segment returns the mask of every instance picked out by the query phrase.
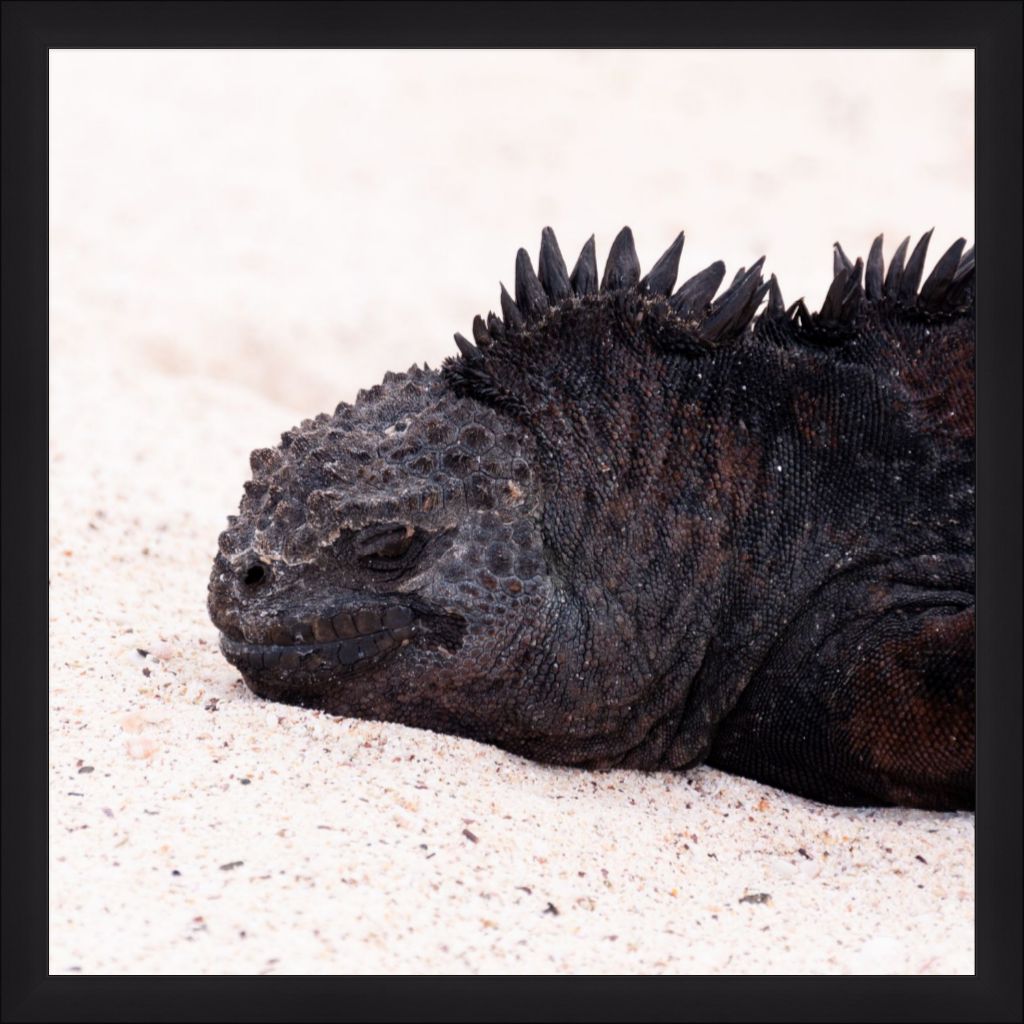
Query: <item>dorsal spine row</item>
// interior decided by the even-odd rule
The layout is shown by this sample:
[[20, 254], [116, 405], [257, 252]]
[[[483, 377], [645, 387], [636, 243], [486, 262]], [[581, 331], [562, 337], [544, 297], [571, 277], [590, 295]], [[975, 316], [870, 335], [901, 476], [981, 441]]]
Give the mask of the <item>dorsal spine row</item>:
[[[925, 232], [907, 259], [910, 238], [903, 239], [886, 268], [883, 259], [881, 234], [873, 241], [866, 261], [851, 261], [838, 242], [834, 244], [832, 281], [819, 311], [812, 314], [801, 298], [787, 308], [774, 273], [767, 282], [762, 279], [763, 255], [749, 268], [741, 267], [725, 291], [714, 297], [725, 276], [725, 265], [719, 260], [695, 274], [674, 291], [685, 237], [682, 231], [646, 275], [642, 275], [631, 229], [624, 226], [612, 243], [603, 273], [598, 275], [594, 235], [586, 241], [570, 273], [551, 227], [543, 228], [536, 273], [526, 249], [518, 249], [515, 264], [514, 299], [502, 283], [500, 291], [501, 316], [474, 317], [471, 341], [457, 331], [454, 338], [462, 358], [449, 358], [444, 365], [445, 379], [460, 392], [507, 406], [518, 407], [523, 401], [489, 371], [487, 353], [496, 345], [516, 344], [515, 338], [529, 333], [554, 312], [569, 309], [581, 302], [608, 299], [645, 301], [660, 307], [661, 313], [679, 327], [678, 352], [709, 352], [762, 327], [772, 335], [808, 345], [829, 345], [851, 335], [859, 316], [869, 308], [932, 319], [958, 315], [973, 305], [975, 277], [974, 248], [965, 251], [965, 239], [957, 239], [939, 259], [924, 284], [920, 285], [932, 231]], [[767, 305], [757, 313], [766, 295]]]

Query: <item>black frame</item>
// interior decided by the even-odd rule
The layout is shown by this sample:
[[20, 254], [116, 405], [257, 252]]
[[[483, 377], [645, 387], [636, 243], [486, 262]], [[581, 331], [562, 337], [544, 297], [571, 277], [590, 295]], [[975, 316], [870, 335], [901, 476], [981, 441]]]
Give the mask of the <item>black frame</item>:
[[[1021, 348], [1021, 3], [1011, 2], [518, 3], [96, 2], [9, 2], [2, 4], [3, 432], [3, 717], [3, 1020], [466, 1020], [1021, 1020]], [[58, 47], [213, 47], [781, 47], [974, 47], [976, 55], [976, 211], [981, 262], [978, 284], [978, 633], [977, 974], [974, 978], [800, 977], [377, 978], [57, 977], [47, 976], [47, 818], [46, 697], [47, 601], [47, 104], [48, 49]]]

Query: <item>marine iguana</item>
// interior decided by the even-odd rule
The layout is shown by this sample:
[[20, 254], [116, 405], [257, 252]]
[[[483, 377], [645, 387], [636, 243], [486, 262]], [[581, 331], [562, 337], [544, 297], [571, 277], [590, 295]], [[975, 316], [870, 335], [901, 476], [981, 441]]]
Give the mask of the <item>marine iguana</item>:
[[775, 277], [762, 281], [763, 256], [716, 298], [725, 267], [716, 261], [674, 290], [684, 235], [642, 277], [631, 230], [617, 235], [600, 278], [591, 236], [571, 273], [546, 227], [535, 272], [525, 249], [517, 253], [514, 298], [501, 286], [501, 314], [473, 320], [473, 342], [456, 333], [458, 352], [438, 371], [414, 366], [284, 434], [278, 448], [255, 450], [240, 509], [221, 536], [209, 586], [209, 610], [226, 656], [257, 695], [343, 715], [392, 721], [489, 742], [537, 761], [597, 768], [684, 769], [702, 761], [821, 801], [969, 809], [974, 803], [974, 254], [956, 240], [920, 287], [930, 231], [907, 257], [908, 238], [884, 267], [880, 236], [863, 262], [834, 247], [834, 277], [819, 313], [784, 303]]

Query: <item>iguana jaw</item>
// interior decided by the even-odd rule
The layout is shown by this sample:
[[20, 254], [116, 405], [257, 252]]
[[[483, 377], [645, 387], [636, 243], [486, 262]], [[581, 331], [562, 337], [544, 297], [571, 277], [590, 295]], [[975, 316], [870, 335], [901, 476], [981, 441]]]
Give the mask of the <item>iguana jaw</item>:
[[222, 631], [220, 645], [226, 658], [239, 669], [272, 669], [285, 672], [296, 670], [347, 674], [379, 661], [425, 632], [424, 624], [417, 621], [412, 609], [402, 606], [392, 606], [382, 610], [360, 609], [355, 612], [341, 611], [329, 618], [317, 618], [312, 626], [304, 624], [295, 629], [279, 626], [271, 628], [268, 642], [254, 642]]
[[327, 694], [337, 694], [332, 685], [393, 663], [405, 648], [455, 650], [461, 645], [465, 624], [461, 615], [435, 610], [422, 603], [401, 602], [402, 595], [393, 595], [393, 599], [376, 603], [351, 603], [329, 614], [311, 615], [292, 623], [250, 621], [240, 624], [234, 619], [220, 622], [220, 649], [228, 661], [240, 671], [247, 685], [258, 695], [319, 706]]
[[374, 634], [393, 634], [398, 641], [411, 639], [419, 614], [401, 594], [371, 603], [364, 600], [357, 603], [350, 601], [344, 605], [326, 613], [308, 614], [286, 622], [276, 619], [266, 622], [255, 616], [248, 620], [225, 615], [219, 608], [211, 609], [216, 624], [227, 639], [239, 642], [242, 646], [286, 648], [301, 645], [324, 646], [346, 641], [357, 641]]

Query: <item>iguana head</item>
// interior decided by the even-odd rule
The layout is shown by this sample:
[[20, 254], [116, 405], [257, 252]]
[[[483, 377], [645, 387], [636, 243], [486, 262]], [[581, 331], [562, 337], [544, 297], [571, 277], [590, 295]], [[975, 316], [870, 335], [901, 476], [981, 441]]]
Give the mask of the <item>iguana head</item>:
[[340, 713], [423, 723], [441, 729], [459, 718], [473, 682], [493, 677], [507, 663], [521, 664], [524, 652], [541, 637], [553, 598], [539, 525], [540, 491], [535, 483], [531, 439], [510, 419], [445, 387], [439, 373], [413, 367], [406, 373], [395, 374], [331, 416], [322, 415], [285, 434], [279, 448], [254, 451], [240, 512], [221, 536], [209, 590], [209, 612], [222, 634], [222, 651], [259, 695]]
[[[802, 303], [786, 312], [774, 281], [761, 283], [761, 259], [715, 300], [725, 267], [714, 263], [673, 292], [683, 241], [682, 234], [643, 278], [628, 227], [617, 236], [599, 280], [591, 238], [569, 274], [550, 229], [544, 229], [537, 273], [524, 249], [517, 256], [515, 299], [501, 288], [502, 315], [474, 320], [474, 344], [456, 334], [460, 355], [438, 372], [413, 367], [285, 434], [279, 447], [255, 451], [239, 513], [221, 536], [209, 587], [209, 610], [226, 656], [258, 695], [340, 714], [401, 722], [490, 741], [541, 760], [587, 764], [657, 763], [707, 652], [707, 637], [732, 559], [749, 557], [743, 523], [753, 495], [774, 485], [767, 463], [774, 460], [714, 378], [742, 372], [754, 312], [769, 293], [765, 322], [779, 333], [807, 315]], [[860, 295], [860, 263], [837, 274], [829, 322], [840, 322]]]

